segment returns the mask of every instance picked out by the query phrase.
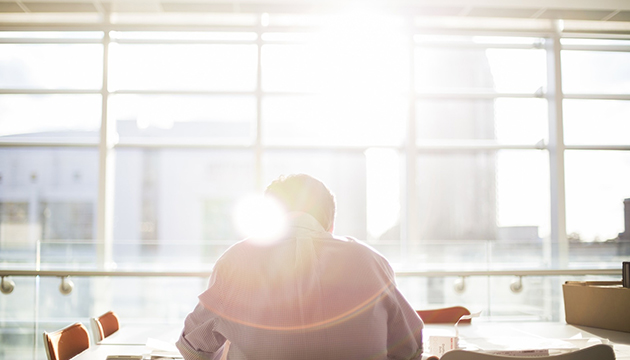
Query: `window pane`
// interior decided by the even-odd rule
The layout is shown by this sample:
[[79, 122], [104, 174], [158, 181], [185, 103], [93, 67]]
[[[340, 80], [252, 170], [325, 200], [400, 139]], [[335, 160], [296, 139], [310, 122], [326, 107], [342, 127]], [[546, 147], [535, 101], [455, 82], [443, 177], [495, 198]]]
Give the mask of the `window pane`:
[[111, 43], [110, 48], [110, 90], [138, 89], [147, 90], [212, 90], [235, 91], [254, 91], [256, 84], [257, 54], [256, 45], [238, 45], [178, 44], [174, 45], [156, 44], [123, 44]]
[[546, 59], [544, 50], [499, 49], [468, 49], [416, 48], [415, 64], [416, 68], [416, 91], [427, 92], [449, 89], [469, 89], [492, 90], [499, 92], [534, 92], [546, 84]]
[[43, 264], [59, 264], [80, 263], [92, 266], [95, 255], [93, 241], [96, 235], [96, 211], [98, 176], [98, 154], [96, 149], [74, 148], [3, 148], [0, 152], [0, 197], [2, 216], [0, 223], [0, 243], [4, 249], [10, 249], [13, 257], [18, 262], [33, 262], [33, 250], [38, 242], [42, 242], [41, 251], [41, 260]]
[[439, 139], [457, 139], [496, 140], [500, 143], [526, 143], [533, 144], [547, 137], [548, 130], [546, 101], [539, 99], [520, 99], [501, 98], [494, 100], [425, 100], [417, 102], [417, 136], [418, 140]]
[[33, 89], [100, 89], [102, 82], [102, 72], [103, 46], [99, 44], [0, 44], [0, 88]]
[[418, 182], [419, 217], [417, 221], [421, 239], [434, 240], [465, 240], [531, 241], [536, 242], [548, 235], [549, 228], [548, 219], [549, 206], [548, 177], [548, 167], [545, 153], [534, 150], [503, 150], [499, 151], [482, 151], [467, 153], [450, 153], [421, 155], [418, 160]]
[[343, 145], [400, 145], [404, 138], [405, 124], [407, 113], [406, 99], [399, 97], [384, 96], [380, 97], [367, 97], [361, 98], [342, 96], [268, 96], [263, 99], [262, 109], [263, 127], [263, 141], [267, 144], [284, 144]]
[[577, 242], [582, 241], [603, 241], [616, 238], [624, 229], [624, 211], [623, 200], [630, 197], [630, 153], [619, 151], [595, 151], [571, 150], [565, 152], [566, 184], [567, 231], [570, 240]]
[[409, 89], [409, 53], [405, 37], [395, 27], [389, 27], [386, 23], [359, 24], [353, 29], [354, 19], [348, 19], [348, 23], [339, 24], [335, 22], [320, 33], [308, 44], [267, 44], [262, 47], [262, 85], [264, 91], [289, 91], [332, 92], [342, 94], [365, 93], [388, 93], [399, 94]]
[[630, 92], [630, 52], [602, 52], [574, 51], [564, 50], [562, 53], [562, 69], [563, 91], [566, 93], [597, 93], [624, 94]]
[[224, 143], [251, 140], [254, 134], [256, 117], [256, 102], [254, 97], [244, 96], [144, 95], [113, 95], [110, 105], [111, 116], [117, 121], [117, 131], [121, 138], [155, 137], [159, 138], [186, 139], [194, 138], [219, 140]]
[[606, 145], [615, 144], [630, 144], [630, 119], [627, 117], [630, 112], [630, 101], [598, 100], [564, 100], [564, 135], [566, 144], [602, 144]]
[[216, 259], [226, 248], [243, 237], [232, 224], [232, 211], [235, 204], [240, 198], [254, 191], [254, 154], [246, 151], [220, 150], [215, 151], [150, 149], [118, 149], [116, 153], [116, 177], [114, 215], [114, 240], [116, 244], [114, 257], [119, 266], [136, 267], [168, 263], [170, 269], [177, 268], [205, 267]]
[[317, 60], [313, 48], [306, 45], [263, 45], [262, 50], [262, 89], [265, 91], [319, 91], [323, 86], [321, 76], [323, 72], [322, 66]]
[[23, 134], [28, 134], [48, 137], [52, 139], [70, 136], [82, 136], [97, 139], [101, 120], [101, 95], [0, 95], [0, 117], [1, 121], [0, 136]]

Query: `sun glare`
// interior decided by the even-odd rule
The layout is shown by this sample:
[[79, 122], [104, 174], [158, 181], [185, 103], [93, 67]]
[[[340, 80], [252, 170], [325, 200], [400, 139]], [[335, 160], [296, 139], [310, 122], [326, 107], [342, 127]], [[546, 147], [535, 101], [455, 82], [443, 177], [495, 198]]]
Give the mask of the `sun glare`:
[[285, 233], [287, 229], [287, 225], [286, 214], [278, 202], [270, 198], [259, 195], [250, 195], [241, 199], [235, 207], [233, 217], [236, 228], [240, 235], [248, 238], [252, 241], [261, 245], [270, 245], [282, 237]]

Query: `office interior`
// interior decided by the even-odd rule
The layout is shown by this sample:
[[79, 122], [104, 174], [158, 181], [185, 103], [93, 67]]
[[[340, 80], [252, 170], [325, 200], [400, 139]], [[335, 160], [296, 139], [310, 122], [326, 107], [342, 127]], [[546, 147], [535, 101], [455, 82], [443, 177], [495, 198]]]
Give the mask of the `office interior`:
[[0, 359], [46, 359], [40, 334], [114, 309], [126, 323], [156, 324], [181, 322], [206, 286], [214, 262], [226, 248], [248, 235], [262, 215], [248, 213], [266, 185], [282, 174], [307, 173], [321, 179], [335, 195], [337, 206], [335, 233], [362, 239], [388, 258], [395, 271], [399, 288], [417, 309], [457, 305], [482, 312], [481, 321], [565, 321], [562, 284], [570, 280], [621, 280], [621, 264], [630, 254], [630, 1], [508, 0], [324, 1], [302, 0], [0, 0], [0, 343]]

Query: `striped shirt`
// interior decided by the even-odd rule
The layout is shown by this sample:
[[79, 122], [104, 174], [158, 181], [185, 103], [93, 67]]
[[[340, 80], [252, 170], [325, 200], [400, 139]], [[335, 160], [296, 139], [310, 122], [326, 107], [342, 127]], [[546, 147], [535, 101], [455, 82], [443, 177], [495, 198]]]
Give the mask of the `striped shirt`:
[[227, 250], [216, 263], [207, 290], [200, 295], [198, 306], [186, 317], [184, 329], [176, 345], [186, 360], [226, 358], [230, 360], [357, 360], [412, 359], [421, 358], [423, 322], [396, 287], [394, 273], [386, 259], [366, 244], [355, 239], [334, 237], [323, 229], [315, 219], [308, 214], [300, 213], [292, 221], [290, 236], [275, 243], [263, 246], [244, 239]]

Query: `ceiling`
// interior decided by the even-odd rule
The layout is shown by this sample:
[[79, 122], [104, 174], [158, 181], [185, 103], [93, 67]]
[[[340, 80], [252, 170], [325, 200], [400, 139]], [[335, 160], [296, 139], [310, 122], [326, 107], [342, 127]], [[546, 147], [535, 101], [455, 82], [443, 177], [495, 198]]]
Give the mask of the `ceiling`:
[[443, 18], [462, 22], [473, 19], [503, 20], [526, 21], [547, 21], [557, 19], [576, 23], [593, 31], [604, 31], [630, 34], [630, 0], [0, 0], [0, 28], [6, 28], [7, 24], [16, 23], [42, 22], [42, 18], [64, 15], [76, 18], [95, 16], [132, 14], [150, 16], [189, 15], [200, 16], [206, 14], [316, 14], [333, 12], [349, 7], [367, 7], [429, 19]]

